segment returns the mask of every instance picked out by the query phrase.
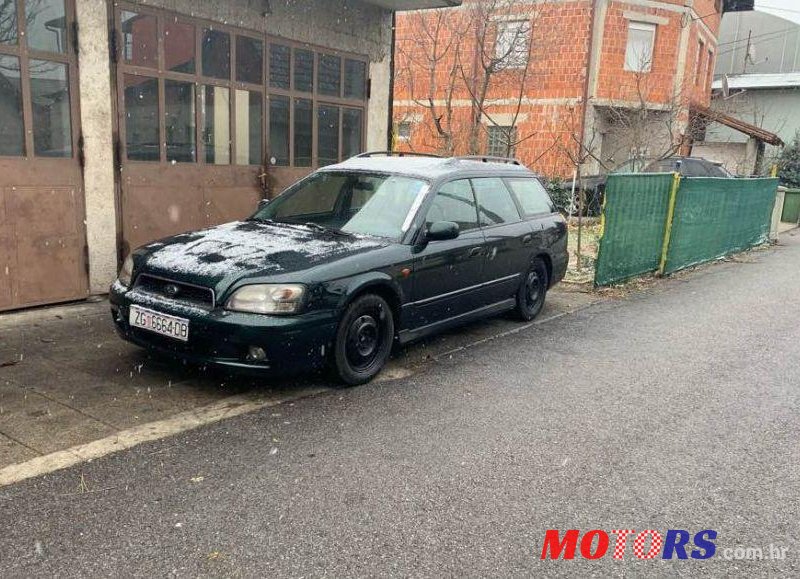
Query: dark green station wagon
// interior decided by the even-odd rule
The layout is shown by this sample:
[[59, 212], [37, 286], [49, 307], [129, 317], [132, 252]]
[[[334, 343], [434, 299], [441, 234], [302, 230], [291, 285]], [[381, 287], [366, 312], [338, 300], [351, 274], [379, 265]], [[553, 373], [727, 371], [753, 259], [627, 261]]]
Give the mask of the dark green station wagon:
[[487, 158], [450, 158], [369, 153], [318, 170], [263, 206], [249, 219], [163, 239], [135, 250], [126, 260], [110, 292], [113, 319], [121, 336], [135, 344], [197, 363], [284, 374], [331, 366], [345, 384], [366, 383], [382, 369], [395, 342], [402, 344], [465, 322], [514, 309], [522, 320], [532, 320], [542, 308], [548, 288], [563, 278], [567, 265], [567, 227], [536, 176], [514, 160]]

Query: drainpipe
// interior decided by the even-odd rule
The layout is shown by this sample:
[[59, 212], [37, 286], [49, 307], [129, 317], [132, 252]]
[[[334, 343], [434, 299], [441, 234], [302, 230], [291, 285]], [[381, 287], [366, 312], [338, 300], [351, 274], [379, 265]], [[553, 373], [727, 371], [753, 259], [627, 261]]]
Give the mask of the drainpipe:
[[[598, 0], [592, 0], [590, 12], [590, 34], [588, 39], [586, 65], [582, 99], [583, 113], [582, 111], [579, 136], [579, 145], [578, 158], [581, 159], [585, 150], [586, 130], [588, 124], [589, 108], [589, 98], [591, 78], [594, 62], [594, 56], [593, 51], [596, 25], [595, 20], [597, 5]], [[578, 170], [578, 178], [580, 178], [580, 166], [584, 163], [579, 163]]]
[[395, 71], [396, 45], [396, 11], [392, 11], [391, 22], [391, 37], [390, 60], [389, 91], [388, 116], [387, 151], [392, 151], [394, 144], [393, 132], [394, 128], [393, 118], [394, 104]]

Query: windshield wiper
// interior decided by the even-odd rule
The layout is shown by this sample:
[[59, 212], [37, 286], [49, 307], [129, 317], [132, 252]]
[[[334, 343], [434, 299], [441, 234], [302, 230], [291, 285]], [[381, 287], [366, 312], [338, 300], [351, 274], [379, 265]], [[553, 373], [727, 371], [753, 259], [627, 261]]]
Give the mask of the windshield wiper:
[[326, 227], [314, 222], [307, 222], [303, 224], [306, 228], [307, 227], [323, 233], [327, 233], [339, 236], [353, 237], [353, 235], [344, 231], [333, 228]]

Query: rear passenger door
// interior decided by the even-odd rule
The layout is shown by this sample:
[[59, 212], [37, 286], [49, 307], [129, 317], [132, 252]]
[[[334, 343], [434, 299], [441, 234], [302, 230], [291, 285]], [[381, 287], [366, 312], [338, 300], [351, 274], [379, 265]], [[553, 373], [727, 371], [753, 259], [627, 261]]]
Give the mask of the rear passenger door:
[[482, 294], [484, 304], [493, 304], [516, 295], [522, 275], [528, 268], [530, 261], [530, 252], [535, 238], [530, 225], [522, 219], [517, 205], [502, 178], [476, 178], [471, 180], [478, 206], [480, 224], [486, 241], [486, 253], [483, 276], [485, 283]]

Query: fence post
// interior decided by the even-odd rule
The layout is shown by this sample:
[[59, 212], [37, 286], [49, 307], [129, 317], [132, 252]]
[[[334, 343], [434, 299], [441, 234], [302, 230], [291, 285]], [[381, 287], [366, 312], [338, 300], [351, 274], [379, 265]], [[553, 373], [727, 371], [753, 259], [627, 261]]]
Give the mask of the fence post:
[[670, 195], [665, 225], [664, 240], [663, 239], [661, 258], [658, 273], [659, 276], [663, 276], [666, 268], [668, 253], [671, 237], [677, 194], [679, 190], [681, 181], [681, 174], [676, 171], [673, 175], [673, 180], [670, 192]]

